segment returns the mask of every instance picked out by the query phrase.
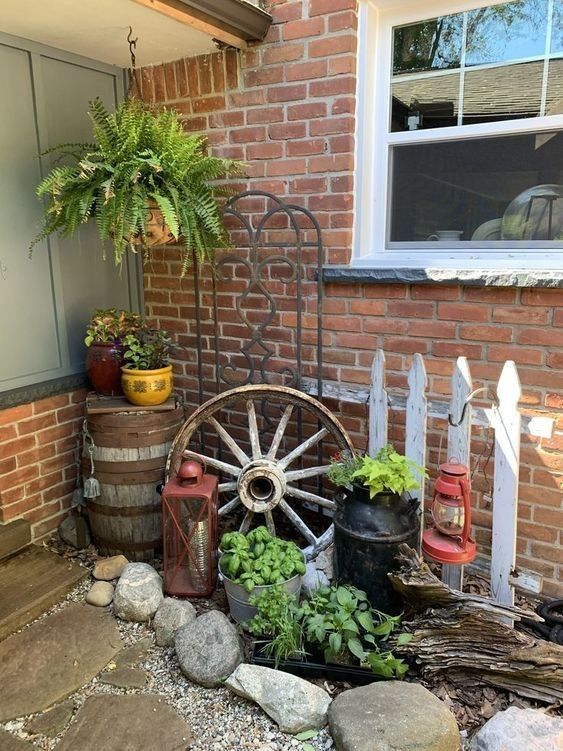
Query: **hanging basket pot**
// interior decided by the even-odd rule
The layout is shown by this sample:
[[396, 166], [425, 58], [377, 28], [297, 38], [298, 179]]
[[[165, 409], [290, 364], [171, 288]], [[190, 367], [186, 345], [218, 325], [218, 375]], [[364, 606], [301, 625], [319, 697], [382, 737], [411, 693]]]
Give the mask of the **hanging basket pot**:
[[156, 202], [152, 201], [148, 203], [147, 212], [147, 219], [145, 229], [145, 237], [143, 242], [139, 233], [127, 239], [132, 245], [142, 245], [150, 247], [158, 245], [162, 245], [170, 243], [176, 240], [165, 221], [163, 214]]

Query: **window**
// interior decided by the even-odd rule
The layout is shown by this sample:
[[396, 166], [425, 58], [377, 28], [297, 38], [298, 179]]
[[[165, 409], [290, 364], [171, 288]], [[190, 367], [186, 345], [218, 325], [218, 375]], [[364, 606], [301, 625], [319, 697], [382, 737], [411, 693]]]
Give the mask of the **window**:
[[4, 219], [0, 245], [0, 393], [84, 372], [84, 327], [94, 307], [138, 307], [137, 271], [130, 259], [120, 274], [112, 262], [103, 260], [95, 228], [86, 225], [76, 236], [63, 240], [52, 237], [35, 248], [32, 259], [28, 259], [28, 246], [41, 225], [41, 206], [34, 193], [42, 173], [51, 166], [50, 157], [38, 158], [38, 154], [57, 144], [90, 140], [91, 130], [87, 114], [88, 100], [100, 95], [107, 106], [115, 105], [119, 90], [123, 91], [122, 70], [0, 33], [0, 88], [5, 102], [0, 123], [0, 214]]
[[516, 0], [500, 3], [440, 2], [432, 4], [433, 17], [426, 12], [430, 4], [419, 2], [419, 11], [377, 10], [376, 3], [365, 0], [361, 9], [358, 133], [358, 205], [355, 238], [355, 261], [358, 265], [465, 266], [562, 269], [563, 252], [563, 3], [559, 0]]

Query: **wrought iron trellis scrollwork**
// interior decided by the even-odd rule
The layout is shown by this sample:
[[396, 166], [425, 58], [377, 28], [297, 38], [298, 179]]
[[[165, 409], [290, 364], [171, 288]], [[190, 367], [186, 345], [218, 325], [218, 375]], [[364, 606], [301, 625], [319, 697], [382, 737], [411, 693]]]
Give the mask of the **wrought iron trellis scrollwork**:
[[[322, 231], [316, 217], [306, 208], [285, 202], [271, 193], [260, 191], [245, 191], [230, 199], [224, 209], [224, 217], [232, 217], [245, 235], [245, 242], [234, 244], [248, 249], [246, 256], [232, 252], [219, 254], [213, 267], [212, 276], [216, 392], [233, 387], [259, 383], [270, 384], [274, 375], [283, 378], [285, 385], [301, 389], [303, 374], [303, 321], [305, 302], [303, 287], [307, 279], [307, 269], [314, 271], [316, 296], [316, 363], [318, 396], [322, 396], [322, 269], [323, 259]], [[276, 282], [286, 286], [295, 285], [295, 365], [285, 365], [276, 371], [270, 365], [276, 349], [268, 339], [269, 326], [275, 321], [280, 308], [276, 294], [269, 289], [268, 282], [272, 280], [271, 271], [274, 266], [279, 267]], [[245, 290], [236, 297], [236, 312], [238, 320], [248, 330], [248, 336], [237, 352], [222, 352], [218, 303], [218, 293], [235, 278], [241, 278], [237, 271], [246, 271]], [[196, 268], [196, 331], [200, 388], [200, 404], [203, 400], [203, 365], [201, 299], [198, 276]], [[265, 301], [264, 316], [257, 318], [258, 310], [253, 308], [251, 317], [243, 305], [252, 294], [262, 296]], [[287, 217], [284, 237], [291, 233], [291, 239], [270, 239], [270, 233], [278, 231], [270, 222], [280, 216]], [[265, 210], [260, 215], [247, 207], [256, 199], [264, 201]], [[313, 249], [314, 263], [304, 263], [304, 249]], [[242, 355], [246, 372], [241, 374], [242, 369], [234, 360]]]

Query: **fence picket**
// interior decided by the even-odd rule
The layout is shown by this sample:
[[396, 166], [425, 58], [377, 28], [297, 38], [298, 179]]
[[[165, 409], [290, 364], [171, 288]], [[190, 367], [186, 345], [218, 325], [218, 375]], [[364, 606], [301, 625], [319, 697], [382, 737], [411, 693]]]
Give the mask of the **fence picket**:
[[386, 379], [385, 366], [385, 356], [382, 350], [378, 349], [375, 354], [372, 366], [371, 379], [372, 386], [370, 390], [369, 409], [369, 429], [368, 450], [369, 456], [374, 456], [388, 441], [388, 398], [385, 386]]
[[498, 383], [497, 392], [499, 404], [494, 413], [495, 444], [492, 537], [491, 586], [493, 598], [501, 604], [514, 605], [514, 590], [510, 583], [510, 577], [515, 565], [516, 547], [519, 466], [521, 417], [517, 407], [521, 394], [521, 386], [515, 363], [508, 360], [504, 366]]
[[[427, 404], [426, 391], [428, 382], [425, 365], [421, 354], [417, 353], [413, 356], [413, 361], [409, 370], [408, 378], [409, 392], [406, 404], [406, 422], [405, 455], [418, 465], [424, 467], [426, 463]], [[421, 473], [417, 473], [419, 484], [418, 492], [421, 506], [423, 509], [425, 496], [425, 477]], [[423, 513], [421, 519], [421, 532], [422, 528]]]

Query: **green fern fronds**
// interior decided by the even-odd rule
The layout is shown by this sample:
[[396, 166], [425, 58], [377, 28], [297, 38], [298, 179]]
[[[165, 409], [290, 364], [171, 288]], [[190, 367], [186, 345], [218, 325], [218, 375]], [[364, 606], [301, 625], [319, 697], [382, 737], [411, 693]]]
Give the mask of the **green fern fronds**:
[[228, 245], [228, 238], [217, 199], [229, 193], [224, 185], [214, 186], [214, 182], [228, 176], [241, 173], [243, 165], [235, 161], [209, 156], [205, 139], [197, 135], [185, 135], [178, 114], [170, 110], [151, 108], [134, 99], [125, 101], [111, 114], [97, 98], [90, 103], [89, 115], [92, 122], [94, 144], [65, 144], [48, 151], [73, 160], [71, 164], [56, 165], [38, 186], [37, 195], [45, 201], [44, 225], [30, 246], [30, 252], [36, 244], [55, 232], [62, 236], [70, 235], [91, 218], [95, 221], [101, 240], [112, 240], [116, 264], [121, 263], [125, 252], [130, 249], [134, 238], [140, 239], [145, 258], [149, 252], [146, 245], [148, 208], [151, 202], [156, 203], [174, 238], [183, 244], [182, 275], [188, 269], [194, 252], [199, 261], [211, 260], [215, 249]]

